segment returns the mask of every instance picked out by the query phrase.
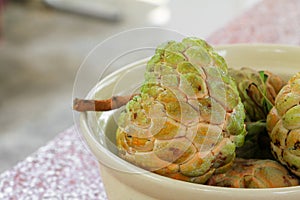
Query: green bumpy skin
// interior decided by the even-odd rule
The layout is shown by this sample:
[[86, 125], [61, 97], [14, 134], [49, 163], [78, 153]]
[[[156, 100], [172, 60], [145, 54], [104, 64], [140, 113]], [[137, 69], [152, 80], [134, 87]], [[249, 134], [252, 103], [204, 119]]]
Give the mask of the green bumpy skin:
[[247, 159], [237, 158], [234, 162], [232, 168], [225, 173], [221, 174], [214, 175], [209, 179], [207, 183], [208, 185], [229, 187], [236, 188], [275, 188], [282, 187], [295, 186], [299, 185], [299, 180], [295, 177], [289, 174], [288, 170], [276, 161], [264, 159], [265, 160], [251, 159]]
[[245, 117], [244, 108], [239, 96], [235, 83], [228, 74], [227, 66], [224, 59], [215, 52], [211, 46], [201, 39], [189, 37], [184, 39], [180, 42], [170, 41], [159, 46], [154, 55], [147, 64], [144, 82], [142, 86], [140, 95], [136, 96], [126, 105], [126, 109], [120, 114], [116, 137], [120, 157], [142, 168], [162, 175], [180, 180], [198, 183], [205, 183], [213, 174], [222, 173], [230, 169], [234, 159], [236, 146], [242, 146], [246, 134], [244, 122]]
[[300, 177], [300, 71], [290, 79], [287, 85], [283, 87], [277, 96], [275, 100], [275, 105], [270, 112], [267, 117], [267, 128], [269, 135], [271, 139], [271, 149], [273, 154], [278, 161], [289, 168], [294, 174]]

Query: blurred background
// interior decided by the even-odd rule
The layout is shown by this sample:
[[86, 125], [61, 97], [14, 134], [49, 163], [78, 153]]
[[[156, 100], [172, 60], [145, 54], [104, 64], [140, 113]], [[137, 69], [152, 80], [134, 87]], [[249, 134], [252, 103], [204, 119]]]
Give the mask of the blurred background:
[[77, 70], [86, 56], [95, 46], [108, 37], [122, 31], [138, 27], [153, 26], [170, 28], [190, 36], [196, 36], [204, 39], [210, 34], [216, 31], [245, 10], [260, 0], [141, 0], [12, 0], [8, 1], [0, 0], [0, 173], [8, 169], [45, 144], [61, 132], [74, 124], [72, 116], [72, 90]]

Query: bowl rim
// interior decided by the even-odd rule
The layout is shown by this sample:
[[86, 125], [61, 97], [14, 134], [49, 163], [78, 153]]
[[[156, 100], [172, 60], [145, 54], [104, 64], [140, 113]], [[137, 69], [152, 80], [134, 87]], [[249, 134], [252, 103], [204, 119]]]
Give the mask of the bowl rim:
[[[111, 161], [114, 163], [122, 166], [130, 171], [127, 173], [132, 173], [141, 175], [140, 177], [148, 181], [159, 181], [159, 184], [172, 184], [172, 187], [176, 187], [176, 189], [185, 190], [201, 190], [218, 192], [227, 193], [238, 192], [244, 194], [255, 191], [256, 195], [261, 196], [272, 193], [276, 194], [285, 193], [289, 193], [296, 192], [300, 190], [300, 185], [296, 186], [273, 188], [233, 188], [217, 186], [213, 186], [202, 184], [197, 184], [184, 181], [181, 181], [163, 176], [146, 170], [136, 166], [122, 159], [106, 148], [100, 144], [94, 136], [91, 129], [89, 127], [87, 120], [87, 112], [81, 112], [80, 115], [80, 124], [81, 132], [86, 140], [88, 139], [92, 144], [88, 143], [88, 146], [93, 145], [95, 146], [97, 150], [103, 153], [102, 156], [106, 159]], [[215, 45], [213, 48], [217, 51], [229, 49], [245, 48], [249, 50], [254, 50], [258, 48], [265, 50], [274, 50], [276, 49], [289, 51], [294, 50], [300, 52], [300, 46], [292, 45], [279, 44], [257, 43], [240, 43], [236, 44]], [[108, 78], [106, 77], [96, 85], [89, 93], [86, 98], [92, 97], [98, 87], [98, 85]], [[102, 162], [95, 156], [95, 152], [92, 151], [92, 153], [101, 164]], [[119, 71], [119, 69], [108, 76], [111, 76]], [[140, 60], [133, 63], [135, 64], [142, 61]], [[133, 65], [132, 63], [129, 65]]]

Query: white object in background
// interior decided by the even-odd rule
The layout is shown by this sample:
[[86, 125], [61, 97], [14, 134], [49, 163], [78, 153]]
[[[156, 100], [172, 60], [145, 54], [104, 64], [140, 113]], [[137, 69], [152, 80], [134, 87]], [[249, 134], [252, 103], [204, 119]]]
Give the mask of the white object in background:
[[43, 0], [46, 4], [54, 8], [65, 11], [71, 12], [88, 16], [93, 17], [100, 18], [113, 21], [119, 20], [121, 16], [121, 13], [119, 9], [114, 5], [107, 1], [99, 0]]

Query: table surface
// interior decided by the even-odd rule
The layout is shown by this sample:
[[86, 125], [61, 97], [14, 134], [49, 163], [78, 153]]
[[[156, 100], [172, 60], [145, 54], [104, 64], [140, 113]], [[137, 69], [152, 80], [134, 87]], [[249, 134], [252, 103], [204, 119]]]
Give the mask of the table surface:
[[[54, 139], [11, 169], [6, 171], [0, 175], [0, 199], [101, 199], [106, 199], [106, 196], [98, 168], [97, 162], [81, 140], [75, 125], [62, 132]], [[210, 35], [206, 40], [213, 45], [239, 43], [277, 43], [295, 45], [300, 45], [300, 5], [300, 0], [264, 0], [233, 20], [224, 27]]]

